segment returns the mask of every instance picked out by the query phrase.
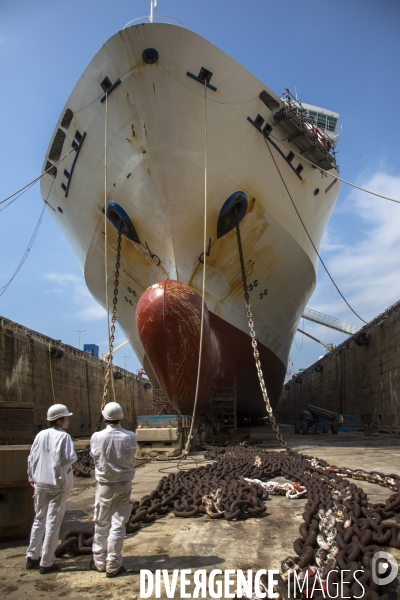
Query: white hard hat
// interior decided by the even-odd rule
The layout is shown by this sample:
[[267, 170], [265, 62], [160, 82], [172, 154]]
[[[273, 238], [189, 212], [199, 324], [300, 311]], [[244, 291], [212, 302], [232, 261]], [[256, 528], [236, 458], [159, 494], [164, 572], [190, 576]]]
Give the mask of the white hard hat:
[[122, 408], [118, 403], [114, 402], [109, 402], [104, 408], [102, 411], [102, 414], [105, 420], [119, 420], [124, 418], [124, 416]]
[[65, 405], [61, 404], [54, 404], [48, 409], [47, 414], [47, 420], [49, 421], [53, 421], [63, 417], [71, 416], [73, 413], [69, 412], [68, 408]]

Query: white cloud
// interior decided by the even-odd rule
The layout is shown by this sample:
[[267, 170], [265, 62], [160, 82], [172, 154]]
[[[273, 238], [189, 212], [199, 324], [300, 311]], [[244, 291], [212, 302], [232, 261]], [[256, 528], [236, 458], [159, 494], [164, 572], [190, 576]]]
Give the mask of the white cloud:
[[[341, 218], [346, 220], [346, 215], [358, 224], [357, 241], [352, 242], [352, 237], [349, 233], [344, 245], [330, 243], [329, 233], [327, 237], [327, 247], [323, 248], [330, 253], [325, 261], [332, 276], [346, 298], [356, 311], [366, 320], [370, 320], [400, 298], [400, 264], [399, 260], [400, 238], [400, 205], [357, 190], [352, 190], [346, 200], [347, 210], [342, 212]], [[354, 317], [327, 278], [322, 276], [320, 285], [310, 303], [316, 309], [336, 317], [345, 314]], [[359, 185], [390, 197], [400, 199], [400, 177], [379, 172], [363, 180]]]
[[345, 246], [344, 244], [340, 244], [334, 241], [331, 232], [327, 229], [324, 234], [322, 243], [322, 247], [321, 251], [323, 252], [327, 252], [341, 250], [346, 247]]
[[[73, 274], [63, 273], [56, 273], [53, 272], [45, 274], [45, 278], [50, 281], [55, 282], [61, 287], [61, 292], [66, 295], [71, 303], [77, 307], [77, 311], [63, 316], [94, 322], [105, 318], [105, 311], [93, 298], [88, 290], [84, 279]], [[49, 293], [57, 291], [53, 288], [45, 291]]]
[[82, 320], [93, 321], [99, 320], [105, 318], [105, 309], [96, 303], [96, 304], [87, 307], [79, 311], [77, 314]]

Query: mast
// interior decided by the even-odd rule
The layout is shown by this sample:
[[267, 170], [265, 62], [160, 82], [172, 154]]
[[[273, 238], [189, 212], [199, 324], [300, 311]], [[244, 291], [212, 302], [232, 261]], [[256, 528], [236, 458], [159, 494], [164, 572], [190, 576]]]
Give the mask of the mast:
[[156, 8], [157, 4], [157, 0], [150, 0], [150, 15], [149, 20], [151, 23], [153, 22], [154, 10]]

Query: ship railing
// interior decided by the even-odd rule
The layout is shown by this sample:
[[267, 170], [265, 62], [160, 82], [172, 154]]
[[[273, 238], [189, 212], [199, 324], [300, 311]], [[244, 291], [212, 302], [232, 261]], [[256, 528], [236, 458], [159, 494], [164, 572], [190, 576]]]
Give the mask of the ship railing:
[[[13, 332], [25, 335], [30, 338], [43, 343], [49, 346], [49, 344], [57, 348], [61, 348], [66, 354], [73, 355], [91, 363], [104, 366], [106, 363], [99, 358], [93, 356], [90, 352], [86, 352], [64, 343], [60, 340], [56, 340], [8, 319], [4, 317], [0, 317], [0, 329], [8, 329]], [[130, 372], [123, 368], [114, 366], [114, 369], [122, 373], [127, 377], [146, 383], [146, 381], [141, 379], [138, 375]]]
[[330, 135], [330, 132], [318, 126], [318, 125], [313, 118], [308, 116], [308, 112], [303, 106], [299, 100], [292, 95], [288, 88], [281, 94], [285, 104], [283, 109], [288, 117], [294, 122], [297, 127], [314, 146], [318, 146], [325, 154], [329, 155], [330, 159], [335, 160], [335, 138]]
[[[153, 22], [157, 22], [175, 24], [184, 28], [186, 27], [181, 21], [173, 17], [160, 15], [156, 15], [158, 16], [153, 16]], [[150, 22], [150, 15], [146, 16], [139, 17], [129, 22], [125, 25], [123, 29], [142, 23], [146, 23]]]

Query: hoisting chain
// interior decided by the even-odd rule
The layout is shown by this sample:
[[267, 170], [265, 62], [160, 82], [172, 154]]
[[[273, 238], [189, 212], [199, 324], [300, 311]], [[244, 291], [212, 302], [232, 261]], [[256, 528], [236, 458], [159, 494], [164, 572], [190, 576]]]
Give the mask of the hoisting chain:
[[[107, 364], [101, 409], [102, 411], [107, 402], [108, 390], [110, 379], [112, 375], [112, 357], [115, 329], [118, 298], [118, 290], [120, 271], [119, 273], [120, 265], [121, 246], [122, 236], [122, 231], [119, 227], [118, 234], [118, 240], [117, 247], [115, 271], [114, 292], [112, 314], [109, 341], [110, 339], [109, 348], [109, 353], [107, 357]], [[100, 414], [99, 421], [96, 431], [100, 431], [101, 424], [103, 419], [102, 414]]]
[[294, 452], [284, 440], [275, 419], [268, 395], [260, 362], [257, 342], [252, 315], [246, 275], [244, 263], [243, 252], [238, 217], [238, 212], [236, 209], [236, 225], [235, 223], [242, 278], [244, 295], [246, 302], [247, 315], [249, 328], [252, 341], [253, 353], [254, 357], [263, 398], [265, 403], [269, 418], [272, 424], [273, 429], [282, 447], [289, 452], [293, 453]]

